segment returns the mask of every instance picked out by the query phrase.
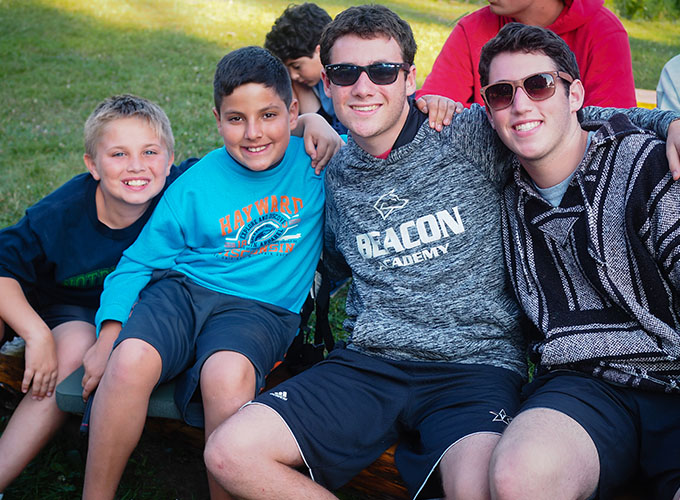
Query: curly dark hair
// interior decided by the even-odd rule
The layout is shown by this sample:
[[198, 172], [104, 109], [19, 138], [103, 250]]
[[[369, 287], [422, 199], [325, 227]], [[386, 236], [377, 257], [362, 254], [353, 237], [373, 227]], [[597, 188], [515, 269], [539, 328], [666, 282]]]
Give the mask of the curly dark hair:
[[302, 57], [312, 57], [316, 47], [319, 43], [323, 30], [332, 19], [325, 10], [313, 3], [304, 3], [299, 5], [289, 5], [275, 22], [265, 39], [264, 47], [269, 50], [284, 62]]

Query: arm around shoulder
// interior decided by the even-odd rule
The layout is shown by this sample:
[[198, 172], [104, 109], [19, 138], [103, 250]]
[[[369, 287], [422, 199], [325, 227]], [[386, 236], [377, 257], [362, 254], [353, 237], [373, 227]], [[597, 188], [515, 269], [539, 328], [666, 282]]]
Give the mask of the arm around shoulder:
[[312, 166], [318, 175], [337, 151], [341, 148], [344, 142], [338, 134], [322, 116], [315, 113], [308, 113], [299, 116], [296, 129], [291, 130], [291, 134], [297, 136], [302, 136], [304, 139], [305, 149], [312, 161]]
[[633, 108], [628, 109], [614, 108], [601, 108], [590, 106], [583, 109], [585, 120], [606, 120], [617, 113], [622, 113], [626, 115], [633, 124], [641, 128], [649, 130], [655, 133], [660, 137], [666, 140], [666, 151], [670, 170], [676, 180], [680, 178], [680, 121], [680, 113], [655, 109]]

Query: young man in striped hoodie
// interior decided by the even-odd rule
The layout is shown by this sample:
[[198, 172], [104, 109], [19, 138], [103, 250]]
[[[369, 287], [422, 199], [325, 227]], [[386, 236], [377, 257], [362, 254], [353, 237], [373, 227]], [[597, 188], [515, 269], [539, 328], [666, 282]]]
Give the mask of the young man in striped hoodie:
[[483, 49], [479, 67], [488, 118], [504, 144], [516, 154], [514, 176], [503, 192], [503, 233], [506, 262], [516, 296], [537, 331], [531, 346], [537, 368], [533, 382], [525, 388], [523, 403], [495, 449], [491, 465], [491, 494], [498, 499], [612, 498], [639, 470], [650, 498], [677, 500], [680, 496], [680, 221], [680, 182], [673, 181], [665, 154], [665, 143], [656, 136], [633, 125], [623, 114], [601, 122], [579, 122], [584, 93], [575, 57], [564, 41], [548, 30], [514, 23], [503, 28]]

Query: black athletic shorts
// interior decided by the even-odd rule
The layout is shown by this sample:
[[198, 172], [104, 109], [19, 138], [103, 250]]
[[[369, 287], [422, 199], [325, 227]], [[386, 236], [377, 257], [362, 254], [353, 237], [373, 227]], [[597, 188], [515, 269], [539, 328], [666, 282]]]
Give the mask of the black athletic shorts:
[[502, 433], [519, 405], [519, 394], [522, 381], [520, 375], [509, 370], [492, 366], [435, 362], [398, 361], [366, 355], [351, 349], [336, 349], [322, 362], [260, 395], [253, 403], [267, 405], [279, 414], [292, 433], [313, 480], [332, 490], [339, 488], [376, 459], [391, 445], [400, 440], [395, 457], [396, 464], [413, 497], [427, 485], [420, 498], [442, 497], [441, 480], [437, 474], [437, 466], [448, 449], [465, 437], [477, 433]]
[[614, 385], [587, 375], [576, 372], [559, 370], [538, 377], [524, 389], [523, 396], [527, 398], [522, 405], [520, 411], [536, 408], [547, 408], [559, 411], [571, 417], [583, 427], [592, 439], [597, 449], [600, 461], [599, 498], [608, 499], [626, 490], [632, 478], [640, 473], [645, 486], [646, 498], [671, 500], [680, 487], [680, 394], [650, 392], [628, 387]]
[[266, 376], [277, 361], [282, 360], [299, 327], [300, 316], [280, 307], [263, 302], [224, 294], [200, 286], [183, 274], [175, 271], [156, 272], [152, 281], [140, 294], [139, 300], [115, 343], [114, 348], [125, 339], [136, 338], [151, 344], [160, 354], [162, 362], [161, 384], [176, 377], [175, 401], [186, 422], [195, 426], [203, 426], [203, 411], [200, 397], [193, 397], [199, 387], [200, 372], [204, 362], [213, 354], [219, 351], [233, 351], [244, 355], [255, 366], [256, 378], [256, 394], [264, 385]]

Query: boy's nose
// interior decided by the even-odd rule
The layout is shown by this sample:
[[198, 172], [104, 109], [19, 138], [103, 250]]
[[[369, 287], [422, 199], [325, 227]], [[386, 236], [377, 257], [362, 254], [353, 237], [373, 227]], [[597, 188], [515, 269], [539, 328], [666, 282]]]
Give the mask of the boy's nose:
[[256, 139], [262, 136], [262, 128], [258, 122], [249, 122], [246, 128], [246, 135], [248, 139]]
[[127, 168], [128, 171], [140, 171], [145, 169], [143, 159], [135, 155], [131, 155], [130, 160], [128, 163]]

